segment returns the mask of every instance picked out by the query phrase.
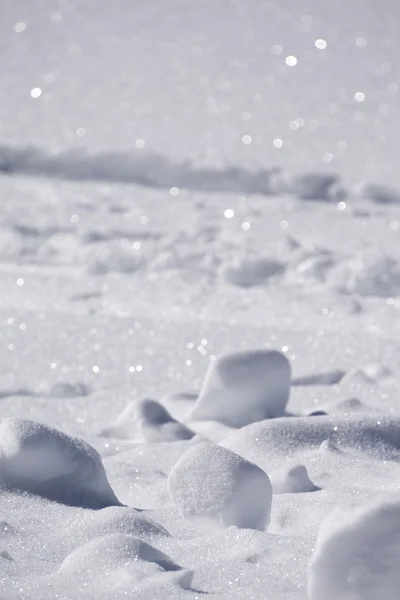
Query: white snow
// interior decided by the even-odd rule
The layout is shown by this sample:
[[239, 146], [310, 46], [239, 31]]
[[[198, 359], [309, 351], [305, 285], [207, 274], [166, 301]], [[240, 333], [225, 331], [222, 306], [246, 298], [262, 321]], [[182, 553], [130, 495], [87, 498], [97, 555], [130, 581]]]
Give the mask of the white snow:
[[258, 256], [254, 257], [246, 257], [237, 259], [231, 264], [224, 265], [223, 275], [224, 279], [231, 284], [246, 288], [259, 285], [278, 274], [284, 271], [285, 265], [278, 261], [270, 260]]
[[268, 524], [272, 497], [271, 485], [267, 474], [255, 465], [247, 461], [238, 455], [217, 445], [207, 444], [199, 444], [186, 452], [173, 467], [169, 474], [168, 481], [169, 494], [184, 516], [208, 524], [208, 522], [227, 527], [233, 525], [238, 527], [265, 530]]
[[204, 420], [214, 420], [229, 425], [239, 427], [255, 421], [260, 421], [269, 417], [277, 417], [284, 414], [289, 394], [291, 372], [289, 362], [283, 354], [272, 350], [255, 350], [224, 355], [212, 362], [206, 375], [199, 397], [191, 415], [191, 419]]
[[375, 600], [379, 598], [395, 600], [399, 597], [400, 581], [399, 565], [400, 553], [400, 532], [399, 528], [400, 506], [400, 497], [398, 493], [382, 497], [360, 506], [342, 506], [333, 511], [322, 524], [315, 549], [309, 567], [309, 582], [308, 587], [310, 600], [335, 600], [339, 598], [346, 600]]
[[358, 450], [382, 460], [395, 457], [400, 449], [400, 417], [383, 416], [359, 411], [348, 414], [338, 411], [337, 414], [308, 417], [285, 417], [254, 423], [228, 435], [220, 444], [225, 447], [256, 463], [262, 468], [269, 470], [273, 464], [279, 466], [295, 456], [301, 456], [302, 452], [314, 450], [327, 440], [344, 449], [353, 451]]
[[[311, 600], [398, 598], [397, 562], [398, 483], [400, 479], [400, 261], [399, 257], [400, 11], [397, 1], [353, 0], [343, 4], [306, 0], [164, 2], [15, 0], [0, 3], [0, 207], [0, 597], [6, 600], [119, 600], [133, 595], [138, 600], [254, 599]], [[176, 497], [168, 489], [177, 475]]]
[[55, 589], [72, 581], [77, 592], [84, 597], [93, 597], [97, 593], [111, 598], [116, 592], [122, 595], [134, 591], [141, 592], [141, 588], [149, 578], [153, 578], [153, 585], [163, 585], [163, 577], [165, 573], [176, 573], [175, 582], [178, 587], [190, 588], [193, 576], [192, 571], [184, 570], [163, 553], [141, 539], [121, 533], [115, 533], [95, 538], [79, 547], [64, 559], [57, 573], [49, 577], [49, 583]]
[[113, 437], [126, 440], [133, 439], [146, 442], [170, 442], [180, 440], [188, 440], [194, 437], [195, 433], [186, 426], [174, 419], [160, 403], [154, 400], [148, 399], [127, 406], [118, 418], [116, 424], [103, 430], [102, 435], [106, 437]]
[[40, 495], [49, 499], [68, 504], [97, 508], [120, 504], [107, 479], [100, 455], [87, 443], [79, 439], [71, 437], [57, 430], [38, 423], [21, 419], [7, 418], [0, 421], [0, 482], [7, 487]]
[[270, 477], [273, 491], [274, 494], [297, 493], [304, 493], [316, 491], [321, 488], [316, 487], [310, 479], [306, 467], [303, 465], [295, 465], [288, 469], [289, 470], [284, 469], [271, 473]]

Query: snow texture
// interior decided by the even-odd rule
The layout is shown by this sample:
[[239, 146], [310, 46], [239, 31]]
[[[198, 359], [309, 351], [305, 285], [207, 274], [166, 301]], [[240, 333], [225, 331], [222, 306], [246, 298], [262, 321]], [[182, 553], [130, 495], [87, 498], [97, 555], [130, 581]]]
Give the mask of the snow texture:
[[169, 474], [168, 481], [169, 494], [183, 515], [188, 518], [207, 524], [215, 524], [226, 527], [233, 525], [238, 527], [264, 530], [268, 526], [272, 497], [271, 485], [267, 474], [255, 465], [228, 450], [212, 444], [199, 444], [186, 452], [173, 467]]
[[395, 457], [400, 450], [400, 417], [380, 416], [357, 412], [347, 415], [322, 415], [318, 417], [286, 417], [254, 423], [228, 435], [220, 444], [225, 447], [256, 463], [262, 468], [267, 468], [272, 461], [276, 464], [288, 457], [305, 450], [315, 449], [327, 440], [342, 448], [361, 450], [370, 455], [384, 459]]
[[169, 442], [181, 440], [188, 440], [194, 437], [195, 433], [183, 424], [175, 420], [161, 404], [154, 400], [149, 399], [145, 399], [125, 408], [117, 420], [115, 425], [102, 431], [102, 435], [126, 440], [133, 439], [145, 442]]
[[387, 600], [397, 600], [399, 596], [400, 584], [399, 562], [400, 558], [400, 496], [397, 492], [373, 500], [366, 504], [340, 507], [334, 510], [322, 524], [313, 556], [310, 563], [308, 588], [310, 600], [376, 600], [381, 597]]
[[295, 465], [287, 470], [285, 469], [270, 474], [270, 479], [272, 484], [273, 494], [299, 493], [305, 493], [319, 490], [320, 488], [314, 485], [309, 476], [306, 467], [303, 465]]
[[4, 486], [42, 496], [55, 501], [78, 506], [97, 508], [120, 504], [109, 484], [100, 456], [89, 444], [79, 439], [71, 437], [57, 430], [38, 423], [21, 419], [7, 418], [0, 422], [0, 481]]
[[164, 2], [13, 0], [0, 8], [1, 75], [0, 80], [0, 356], [0, 598], [7, 600], [198, 600], [262, 600], [399, 600], [398, 483], [400, 479], [400, 260], [399, 256], [400, 198], [398, 143], [400, 135], [400, 11], [398, 1], [355, 0], [342, 4], [312, 0]]
[[215, 420], [230, 426], [239, 427], [246, 425], [252, 422], [283, 415], [289, 395], [291, 372], [289, 362], [283, 354], [272, 350], [256, 350], [229, 354], [220, 357], [212, 362], [205, 377], [204, 383], [195, 407], [191, 415], [191, 419], [202, 420]]

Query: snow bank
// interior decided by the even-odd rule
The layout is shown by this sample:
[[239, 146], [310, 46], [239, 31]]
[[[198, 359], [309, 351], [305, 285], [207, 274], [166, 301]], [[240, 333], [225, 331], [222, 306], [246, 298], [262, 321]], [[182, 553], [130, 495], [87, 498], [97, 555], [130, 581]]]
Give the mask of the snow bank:
[[338, 507], [322, 524], [315, 549], [309, 567], [308, 589], [310, 600], [376, 600], [380, 598], [387, 600], [398, 600], [400, 591], [400, 494], [396, 493], [372, 501], [362, 506]]
[[120, 504], [109, 484], [100, 456], [89, 444], [79, 439], [71, 437], [57, 430], [38, 423], [21, 419], [7, 418], [0, 422], [0, 481], [4, 486], [38, 495], [62, 503], [79, 506], [97, 508]]
[[272, 496], [271, 485], [267, 474], [258, 467], [230, 451], [215, 445], [204, 443], [189, 449], [178, 461], [170, 472], [168, 479], [168, 487], [171, 498], [185, 517], [206, 524], [216, 524], [226, 527], [233, 525], [238, 527], [264, 530], [269, 522]]
[[206, 375], [200, 395], [190, 418], [194, 420], [216, 420], [229, 426], [240, 427], [252, 422], [283, 415], [289, 395], [291, 370], [289, 362], [282, 353], [272, 350], [256, 350], [227, 354], [212, 362]]

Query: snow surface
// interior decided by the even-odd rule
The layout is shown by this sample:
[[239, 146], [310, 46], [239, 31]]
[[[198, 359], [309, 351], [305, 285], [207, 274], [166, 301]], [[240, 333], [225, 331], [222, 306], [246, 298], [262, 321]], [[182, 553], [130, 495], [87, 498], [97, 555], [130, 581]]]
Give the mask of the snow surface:
[[229, 354], [219, 357], [212, 362], [206, 375], [203, 386], [191, 415], [193, 420], [213, 420], [235, 427], [241, 427], [253, 422], [284, 415], [287, 401], [289, 396], [291, 374], [290, 365], [284, 354], [271, 350], [258, 350]]
[[310, 565], [309, 592], [311, 600], [327, 599], [332, 600], [339, 598], [346, 600], [372, 600], [380, 596], [390, 600], [394, 600], [399, 597], [400, 579], [398, 564], [400, 555], [399, 532], [398, 525], [399, 521], [400, 499], [399, 493], [394, 493], [360, 506], [340, 506], [322, 524], [317, 543]]
[[[213, 0], [189, 1], [5, 0], [0, 5], [0, 288], [0, 598], [10, 600], [153, 598], [158, 599], [240, 598], [286, 600], [398, 599], [400, 440], [400, 252], [400, 188], [398, 164], [400, 109], [400, 8], [397, 0], [350, 0], [343, 5], [315, 0]], [[247, 497], [253, 485], [238, 475], [237, 464], [244, 464], [264, 481], [264, 492]], [[189, 512], [206, 510], [208, 499], [216, 508], [210, 520], [186, 518]], [[220, 517], [228, 507], [235, 509], [221, 526]], [[274, 491], [271, 499], [265, 483], [270, 480]]]
[[168, 476], [168, 487], [170, 496], [185, 517], [203, 522], [213, 521], [225, 527], [233, 525], [241, 528], [265, 530], [269, 521], [272, 495], [271, 484], [267, 474], [255, 465], [236, 454], [217, 445], [205, 443], [197, 445], [186, 452], [173, 467]]

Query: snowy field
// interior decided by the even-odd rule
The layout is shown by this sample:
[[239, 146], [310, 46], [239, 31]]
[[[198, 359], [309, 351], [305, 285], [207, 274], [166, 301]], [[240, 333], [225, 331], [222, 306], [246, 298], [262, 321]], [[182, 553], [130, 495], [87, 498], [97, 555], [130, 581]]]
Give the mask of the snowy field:
[[0, 402], [0, 596], [1, 600], [147, 599], [400, 600], [400, 342], [400, 189], [398, 141], [400, 137], [400, 7], [397, 0], [350, 0], [344, 3], [319, 0], [117, 0], [108, 3], [91, 0], [3, 0], [0, 7]]

